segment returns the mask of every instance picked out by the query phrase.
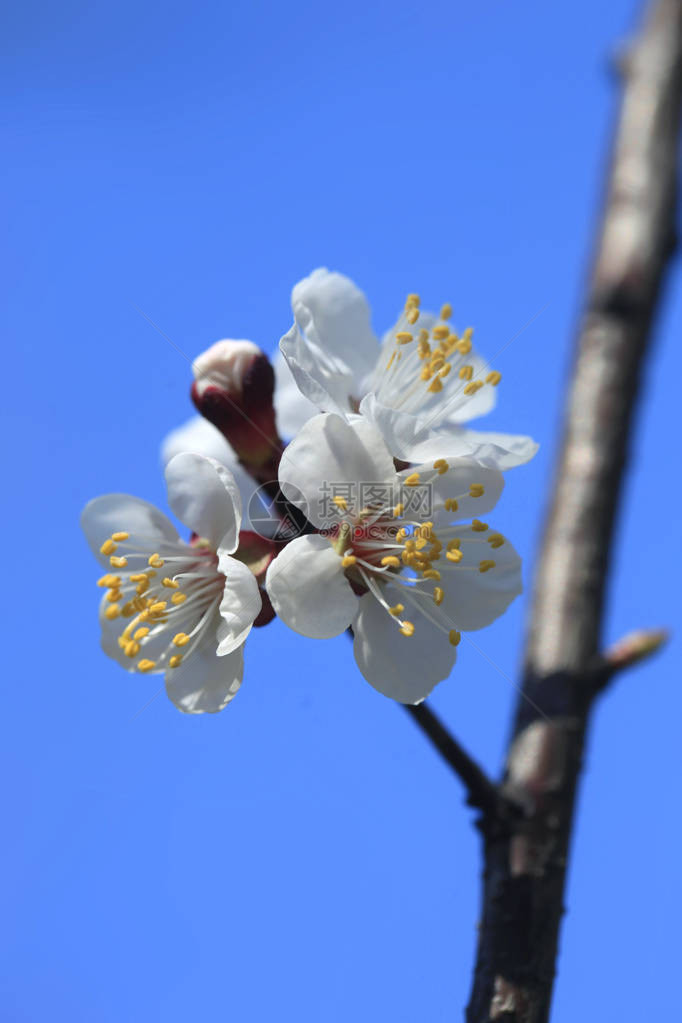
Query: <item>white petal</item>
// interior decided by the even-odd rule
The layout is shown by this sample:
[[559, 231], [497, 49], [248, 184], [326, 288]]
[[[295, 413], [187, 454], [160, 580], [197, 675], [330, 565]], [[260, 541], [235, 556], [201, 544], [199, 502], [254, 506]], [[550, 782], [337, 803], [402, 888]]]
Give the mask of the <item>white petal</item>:
[[311, 522], [322, 529], [336, 520], [330, 500], [334, 487], [350, 486], [349, 505], [361, 502], [360, 483], [381, 483], [394, 480], [395, 472], [393, 460], [376, 428], [367, 420], [359, 416], [353, 416], [350, 423], [334, 413], [317, 416], [304, 425], [298, 435], [285, 450], [281, 460], [279, 472], [280, 484], [285, 495], [305, 513]]
[[369, 306], [363, 292], [345, 275], [319, 268], [295, 285], [292, 291], [292, 307], [295, 317], [301, 328], [314, 334], [314, 340], [327, 352], [343, 359], [352, 370], [357, 382], [373, 369], [379, 352], [378, 340], [371, 328]]
[[310, 638], [325, 639], [339, 635], [349, 627], [357, 611], [357, 599], [343, 572], [341, 559], [324, 537], [316, 534], [297, 538], [288, 544], [269, 566], [266, 576], [266, 589], [276, 613], [293, 630]]
[[306, 398], [300, 390], [282, 353], [278, 350], [272, 361], [275, 377], [275, 386], [274, 401], [277, 423], [280, 434], [285, 437], [293, 437], [305, 422], [318, 412], [319, 408]]
[[86, 505], [81, 514], [80, 522], [91, 550], [101, 564], [109, 566], [109, 557], [100, 554], [100, 547], [113, 532], [123, 531], [130, 533], [131, 537], [144, 537], [153, 540], [177, 541], [179, 537], [176, 529], [163, 513], [150, 503], [127, 494], [110, 494], [93, 499]]
[[187, 526], [199, 535], [208, 539], [214, 551], [220, 548], [230, 553], [236, 549], [241, 519], [241, 500], [238, 487], [230, 471], [216, 460], [192, 453], [184, 453], [175, 456], [169, 463], [165, 470], [169, 505], [176, 516]]
[[[405, 500], [411, 492], [423, 499], [423, 506], [418, 514], [412, 515], [408, 504], [405, 515], [421, 521], [433, 519], [435, 523], [467, 521], [488, 514], [496, 505], [504, 486], [504, 477], [499, 470], [479, 465], [475, 462], [442, 455], [450, 466], [446, 472], [433, 478], [433, 461], [410, 467], [397, 475], [401, 481], [417, 471], [422, 477], [431, 481], [414, 488], [403, 488], [402, 495]], [[449, 498], [457, 499], [458, 508], [455, 512], [445, 511], [444, 501]], [[469, 495], [471, 485], [482, 485], [484, 489], [483, 495], [475, 499]]]
[[[442, 576], [440, 585], [444, 592], [444, 599], [441, 608], [451, 627], [461, 630], [476, 630], [488, 625], [501, 616], [513, 600], [522, 592], [521, 559], [511, 543], [507, 539], [502, 546], [494, 550], [485, 538], [495, 531], [491, 529], [484, 533], [473, 531], [470, 526], [457, 527], [457, 534], [461, 539], [462, 561], [455, 565], [443, 559], [437, 564]], [[481, 573], [477, 568], [483, 560], [495, 561], [495, 567]]]
[[318, 409], [337, 412], [344, 414], [352, 410], [356, 387], [355, 375], [352, 369], [344, 359], [327, 351], [318, 343], [301, 331], [296, 321], [290, 330], [280, 340], [280, 351], [302, 395]]
[[[359, 408], [360, 414], [375, 425], [376, 429], [380, 432], [388, 449], [394, 457], [407, 461], [414, 461], [411, 455], [416, 446], [429, 436], [430, 431], [425, 425], [425, 417], [397, 410], [382, 403], [373, 391], [362, 399]], [[445, 448], [441, 445], [437, 454], [442, 455]], [[422, 457], [417, 460], [430, 457], [428, 450]]]
[[[277, 528], [277, 524], [266, 510], [267, 505], [258, 497], [260, 491], [258, 485], [240, 463], [234, 451], [217, 428], [201, 416], [196, 416], [167, 435], [161, 446], [161, 458], [164, 468], [175, 455], [187, 452], [199, 454], [216, 460], [228, 468], [234, 477], [240, 493], [242, 512], [242, 529], [255, 531], [264, 536], [273, 536]], [[316, 409], [307, 402], [312, 414], [316, 414]], [[301, 403], [306, 400], [300, 397]]]
[[484, 431], [475, 431], [461, 428], [450, 434], [457, 440], [456, 449], [465, 457], [470, 457], [482, 464], [495, 467], [503, 471], [524, 464], [534, 457], [539, 446], [531, 437], [526, 436]]
[[220, 605], [221, 620], [217, 632], [219, 657], [228, 654], [244, 642], [262, 606], [259, 588], [254, 575], [246, 565], [222, 551], [219, 556], [219, 569], [226, 577], [225, 587]]
[[[446, 402], [443, 408], [443, 420], [450, 424], [459, 424], [489, 413], [496, 406], [497, 394], [497, 387], [486, 384], [471, 395], [463, 395], [464, 381], [461, 386], [456, 388], [455, 395], [450, 402]], [[473, 380], [485, 381], [486, 377], [490, 371], [490, 366], [488, 362], [475, 352], [471, 352], [466, 358], [466, 364], [473, 366]]]
[[[448, 642], [448, 637], [415, 608], [407, 606], [403, 616], [415, 625], [415, 634], [409, 638], [400, 634], [397, 623], [369, 592], [360, 599], [360, 611], [353, 625], [355, 658], [361, 672], [367, 681], [382, 694], [405, 704], [416, 704], [424, 700], [438, 682], [449, 676], [456, 659], [456, 649]], [[399, 588], [387, 586], [383, 592], [390, 605], [405, 600]]]
[[244, 665], [243, 645], [225, 657], [217, 657], [215, 650], [215, 646], [213, 642], [203, 645], [176, 668], [167, 670], [165, 678], [166, 693], [178, 709], [186, 713], [196, 714], [203, 713], [214, 713], [223, 709], [232, 699], [241, 685]]

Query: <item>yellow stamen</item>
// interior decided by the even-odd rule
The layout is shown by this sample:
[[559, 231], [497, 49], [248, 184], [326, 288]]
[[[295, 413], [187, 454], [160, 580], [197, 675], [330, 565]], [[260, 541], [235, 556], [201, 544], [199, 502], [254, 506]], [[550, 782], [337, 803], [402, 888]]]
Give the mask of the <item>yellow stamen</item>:
[[487, 571], [496, 566], [496, 562], [493, 560], [482, 560], [479, 564], [479, 570], [482, 574]]
[[432, 393], [438, 393], [443, 390], [443, 385], [440, 377], [435, 377], [437, 378], [433, 379], [428, 388], [428, 391]]
[[125, 655], [130, 658], [134, 658], [139, 652], [140, 648], [140, 644], [132, 640], [125, 643], [124, 650]]
[[415, 324], [419, 317], [419, 310], [417, 307], [413, 307], [408, 311], [406, 313], [406, 318], [410, 324]]
[[152, 670], [156, 666], [156, 662], [152, 660], [146, 659], [142, 659], [137, 663], [138, 670], [144, 673]]
[[121, 531], [122, 532], [116, 532], [112, 534], [112, 540], [119, 542], [126, 541], [129, 537], [129, 533]]
[[184, 646], [190, 642], [190, 636], [184, 632], [180, 632], [174, 636], [172, 641], [175, 646], [180, 647]]
[[174, 668], [178, 667], [182, 661], [182, 655], [172, 655], [169, 660], [169, 667]]
[[417, 486], [420, 482], [420, 475], [417, 471], [407, 476], [404, 480], [404, 484], [409, 487], [413, 487]]
[[182, 604], [187, 598], [187, 594], [186, 594], [179, 591], [174, 593], [171, 597], [171, 603], [176, 606]]
[[496, 371], [492, 371], [487, 375], [486, 379], [486, 383], [496, 386], [500, 383], [502, 377], [500, 372]]
[[456, 537], [451, 539], [448, 543], [447, 548], [449, 551], [454, 550], [459, 550], [461, 546], [461, 539]]
[[178, 589], [180, 584], [176, 581], [167, 577], [162, 580], [162, 585], [167, 588]]
[[497, 533], [491, 533], [487, 538], [487, 542], [494, 548], [499, 548], [505, 543], [504, 538], [501, 534]]
[[347, 510], [348, 505], [347, 501], [344, 497], [340, 496], [336, 496], [332, 498], [332, 502], [335, 506], [341, 510]]
[[439, 373], [439, 377], [442, 379], [448, 376], [451, 371], [452, 367], [450, 364], [445, 364], [442, 368]]
[[446, 303], [441, 307], [440, 314], [440, 319], [445, 321], [451, 318], [453, 310], [450, 303]]
[[450, 328], [445, 324], [439, 324], [434, 326], [431, 333], [434, 339], [439, 340], [443, 340], [447, 338], [450, 333]]
[[422, 577], [426, 579], [431, 579], [439, 581], [441, 577], [440, 572], [435, 569], [430, 568], [422, 572]]
[[117, 547], [113, 540], [114, 539], [109, 538], [101, 545], [100, 549], [100, 553], [105, 556], [112, 554], [116, 551]]
[[452, 498], [447, 498], [444, 503], [445, 510], [452, 512], [458, 511], [458, 503], [456, 499]]
[[399, 603], [389, 608], [389, 613], [393, 616], [399, 616], [403, 613], [404, 609], [404, 604]]
[[459, 373], [459, 378], [465, 380], [470, 381], [473, 376], [473, 365], [465, 365], [460, 368]]
[[386, 366], [386, 370], [390, 369], [395, 359], [396, 355], [395, 349], [392, 353]]
[[424, 381], [430, 380], [433, 374], [429, 366], [425, 366], [421, 371], [420, 375], [420, 379]]
[[473, 519], [471, 526], [471, 530], [478, 532], [483, 532], [488, 530], [488, 524], [484, 523], [477, 519]]
[[399, 631], [403, 635], [407, 637], [413, 636], [415, 631], [415, 627], [413, 623], [408, 621], [404, 621]]
[[412, 333], [404, 331], [396, 332], [396, 339], [397, 343], [402, 345], [407, 344], [412, 342], [414, 338]]
[[121, 610], [119, 604], [115, 603], [107, 607], [104, 612], [105, 616], [108, 620], [113, 620], [120, 616]]
[[402, 516], [404, 511], [404, 502], [400, 502], [394, 506], [393, 511], [393, 516], [394, 518]]
[[469, 489], [469, 493], [470, 497], [474, 498], [478, 498], [484, 495], [484, 486], [481, 484], [471, 484]]
[[434, 602], [438, 607], [442, 602], [444, 597], [444, 593], [443, 589], [439, 587], [435, 587], [433, 593], [433, 598]]
[[440, 458], [433, 462], [433, 468], [437, 470], [439, 475], [441, 475], [448, 471], [449, 465], [447, 461], [442, 458]]
[[154, 568], [159, 568], [163, 566], [164, 562], [162, 558], [155, 551], [148, 559], [148, 565]]
[[461, 635], [459, 631], [455, 629], [451, 629], [448, 635], [449, 641], [455, 648], [460, 642], [461, 640]]
[[97, 587], [110, 588], [115, 588], [119, 586], [122, 580], [120, 576], [108, 573], [101, 577], [97, 582]]
[[126, 558], [121, 556], [111, 555], [110, 558], [110, 563], [112, 567], [121, 568], [126, 567], [128, 563]]
[[479, 380], [473, 380], [464, 387], [463, 392], [466, 395], [473, 395], [483, 386], [483, 382]]
[[343, 557], [342, 562], [342, 566], [345, 570], [345, 568], [349, 568], [356, 564], [358, 558], [354, 555], [348, 554]]
[[382, 557], [380, 562], [382, 566], [389, 567], [400, 568], [400, 559], [396, 556], [391, 555]]
[[463, 556], [462, 551], [454, 549], [452, 550], [448, 550], [445, 555], [447, 560], [453, 563], [458, 563], [462, 560]]
[[415, 293], [409, 293], [406, 300], [406, 306], [420, 306], [421, 300], [419, 294]]

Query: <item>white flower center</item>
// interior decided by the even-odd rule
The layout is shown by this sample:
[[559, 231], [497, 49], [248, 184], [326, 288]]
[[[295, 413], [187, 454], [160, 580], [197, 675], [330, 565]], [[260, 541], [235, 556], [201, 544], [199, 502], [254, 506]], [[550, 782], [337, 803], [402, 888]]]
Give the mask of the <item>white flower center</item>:
[[98, 586], [106, 588], [104, 615], [109, 622], [120, 618], [127, 620], [117, 641], [125, 655], [134, 661], [133, 670], [148, 672], [175, 668], [199, 646], [210, 627], [224, 589], [225, 576], [217, 570], [218, 559], [205, 540], [199, 539], [191, 544], [132, 535], [123, 531], [114, 533], [101, 545], [100, 552], [109, 557], [111, 568], [118, 571], [108, 573], [98, 580]]
[[[445, 634], [455, 647], [462, 637], [441, 607], [451, 585], [462, 586], [466, 573], [474, 571], [485, 573], [497, 566], [492, 558], [482, 559], [476, 565], [464, 564], [463, 545], [479, 542], [475, 537], [458, 535], [464, 531], [461, 524], [435, 528], [433, 521], [417, 521], [406, 517], [404, 501], [392, 507], [371, 506], [355, 511], [349, 508], [345, 498], [333, 498], [341, 517], [341, 524], [333, 542], [349, 579], [364, 586], [378, 601], [395, 622], [400, 633], [408, 638], [415, 634], [415, 626], [405, 615], [405, 606], [402, 602], [391, 606], [384, 596], [383, 589], [388, 583], [401, 588], [405, 602], [416, 608]], [[450, 467], [445, 459], [436, 459], [431, 471], [409, 474], [404, 481], [405, 487], [417, 487], [447, 473]], [[460, 499], [483, 497], [484, 486], [474, 482], [466, 494], [457, 494], [444, 500], [444, 511], [455, 513]], [[492, 550], [504, 545], [504, 536], [490, 530], [486, 523], [474, 518], [469, 528], [475, 533], [487, 533], [486, 539]]]
[[497, 386], [501, 379], [501, 373], [476, 366], [467, 358], [472, 351], [473, 328], [466, 328], [461, 337], [445, 322], [453, 314], [449, 303], [442, 307], [439, 322], [433, 323], [433, 317], [421, 313], [419, 295], [410, 294], [402, 315], [382, 348], [381, 361], [373, 373], [372, 387], [379, 401], [388, 407], [410, 413], [431, 413], [431, 425], [436, 425], [463, 406], [484, 386]]

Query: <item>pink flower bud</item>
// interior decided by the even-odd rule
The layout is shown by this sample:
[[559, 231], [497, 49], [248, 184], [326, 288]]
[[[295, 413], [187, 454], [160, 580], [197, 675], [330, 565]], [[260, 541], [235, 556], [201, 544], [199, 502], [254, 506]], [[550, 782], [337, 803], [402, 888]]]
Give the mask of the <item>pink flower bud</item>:
[[273, 402], [274, 372], [268, 357], [250, 340], [225, 340], [216, 342], [193, 363], [195, 378], [191, 392], [192, 399], [198, 411], [218, 429], [228, 441], [245, 467], [259, 480], [276, 479], [276, 471], [282, 449], [282, 443], [277, 433]]

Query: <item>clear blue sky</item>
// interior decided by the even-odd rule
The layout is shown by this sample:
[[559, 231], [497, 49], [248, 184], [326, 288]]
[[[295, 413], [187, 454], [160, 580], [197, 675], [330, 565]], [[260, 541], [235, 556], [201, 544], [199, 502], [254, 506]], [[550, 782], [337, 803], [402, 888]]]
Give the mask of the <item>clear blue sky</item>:
[[[320, 263], [353, 276], [369, 293], [379, 331], [389, 325], [407, 291], [419, 291], [427, 307], [451, 300], [458, 324], [475, 324], [480, 349], [491, 354], [521, 331], [496, 364], [505, 376], [491, 427], [533, 434], [543, 445], [533, 464], [512, 472], [494, 522], [517, 542], [529, 578], [547, 494], [564, 380], [601, 186], [616, 92], [608, 60], [635, 22], [636, 4], [463, 2], [231, 3], [29, 3], [8, 7], [1, 39], [6, 238], [3, 270], [5, 549], [4, 723], [0, 759], [3, 782], [1, 1017], [13, 1021], [319, 1021], [450, 1021], [467, 999], [479, 893], [477, 841], [459, 787], [400, 709], [374, 692], [355, 671], [348, 641], [304, 641], [276, 623], [248, 640], [246, 682], [231, 708], [215, 718], [183, 718], [156, 690], [155, 678], [127, 676], [98, 650], [96, 568], [76, 525], [81, 506], [93, 495], [122, 489], [164, 504], [157, 448], [163, 433], [189, 415], [189, 364], [135, 309], [139, 307], [190, 357], [221, 336], [249, 337], [271, 351], [289, 324], [288, 290]], [[680, 647], [675, 637], [663, 656], [623, 677], [596, 714], [580, 808], [553, 1020], [668, 1018], [679, 962], [679, 781]], [[648, 372], [617, 545], [606, 640], [642, 625], [675, 624], [679, 604], [681, 484], [673, 414], [679, 407], [682, 282], [678, 265], [673, 275]], [[498, 770], [513, 700], [528, 601], [526, 597], [477, 640], [496, 668], [465, 643], [455, 673], [436, 693], [432, 704], [491, 770]]]

